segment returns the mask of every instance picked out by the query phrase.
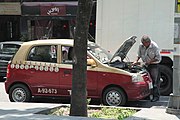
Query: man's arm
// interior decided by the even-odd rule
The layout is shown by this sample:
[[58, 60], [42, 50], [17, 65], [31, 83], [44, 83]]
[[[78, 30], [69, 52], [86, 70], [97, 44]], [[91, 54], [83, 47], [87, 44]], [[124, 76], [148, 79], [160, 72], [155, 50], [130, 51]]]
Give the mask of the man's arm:
[[137, 57], [136, 61], [135, 61], [131, 64], [136, 65], [137, 64], [140, 58], [141, 57]]

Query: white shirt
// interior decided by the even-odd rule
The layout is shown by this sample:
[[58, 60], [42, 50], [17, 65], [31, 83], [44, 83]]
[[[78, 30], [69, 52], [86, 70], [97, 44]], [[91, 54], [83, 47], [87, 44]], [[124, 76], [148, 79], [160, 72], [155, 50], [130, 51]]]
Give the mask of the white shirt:
[[139, 57], [141, 58], [143, 62], [148, 63], [153, 59], [156, 59], [157, 61], [152, 63], [152, 64], [156, 64], [160, 62], [161, 61], [161, 57], [159, 48], [157, 44], [153, 41], [151, 41], [151, 43], [149, 47], [147, 49], [142, 43], [139, 45], [138, 56]]

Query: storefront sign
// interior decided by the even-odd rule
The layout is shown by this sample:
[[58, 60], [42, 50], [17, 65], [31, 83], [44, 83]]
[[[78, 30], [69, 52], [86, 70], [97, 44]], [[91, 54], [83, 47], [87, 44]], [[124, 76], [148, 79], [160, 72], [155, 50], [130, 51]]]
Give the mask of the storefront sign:
[[44, 16], [65, 16], [66, 15], [66, 11], [65, 6], [40, 6], [41, 15]]
[[4, 3], [0, 3], [0, 15], [21, 15], [21, 7], [20, 3], [13, 3], [7, 2], [9, 3], [6, 2], [2, 2]]

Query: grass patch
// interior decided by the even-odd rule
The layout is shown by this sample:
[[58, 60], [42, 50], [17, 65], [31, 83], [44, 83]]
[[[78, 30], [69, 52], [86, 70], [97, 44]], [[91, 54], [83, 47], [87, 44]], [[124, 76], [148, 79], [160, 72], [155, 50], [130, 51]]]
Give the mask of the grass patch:
[[[137, 110], [133, 109], [125, 108], [109, 107], [99, 107], [93, 108], [95, 107], [89, 107], [88, 110], [88, 117], [101, 118], [107, 119], [111, 119], [122, 120], [133, 115], [133, 114], [137, 112]], [[70, 108], [67, 106], [62, 106], [60, 107], [54, 108], [43, 114], [62, 116], [69, 116], [69, 114]], [[40, 113], [42, 114], [44, 113]]]

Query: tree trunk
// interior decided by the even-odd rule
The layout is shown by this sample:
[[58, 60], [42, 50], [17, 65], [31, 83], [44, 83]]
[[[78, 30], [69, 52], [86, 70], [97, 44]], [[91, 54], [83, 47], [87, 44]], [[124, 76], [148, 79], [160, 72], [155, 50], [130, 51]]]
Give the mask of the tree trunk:
[[86, 84], [87, 60], [87, 38], [89, 26], [90, 18], [92, 9], [93, 1], [91, 0], [79, 0], [78, 3], [78, 8], [76, 20], [76, 27], [74, 39], [74, 56], [73, 60], [74, 60], [73, 66], [73, 70], [72, 87], [71, 102], [70, 115], [73, 116], [87, 116], [87, 97], [86, 88]]

